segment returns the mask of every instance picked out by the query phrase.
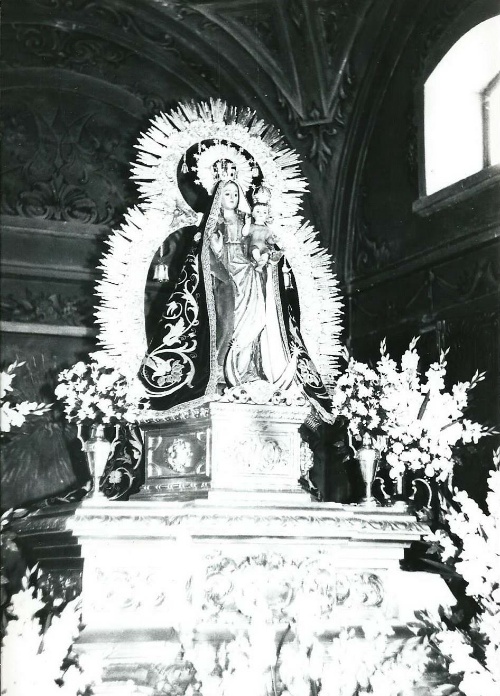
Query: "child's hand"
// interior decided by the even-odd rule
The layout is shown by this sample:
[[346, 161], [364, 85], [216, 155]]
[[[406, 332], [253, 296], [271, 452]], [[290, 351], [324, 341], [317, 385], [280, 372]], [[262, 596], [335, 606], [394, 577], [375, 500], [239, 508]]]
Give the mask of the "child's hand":
[[269, 260], [271, 264], [276, 265], [283, 256], [283, 251], [279, 250], [272, 250], [270, 254]]

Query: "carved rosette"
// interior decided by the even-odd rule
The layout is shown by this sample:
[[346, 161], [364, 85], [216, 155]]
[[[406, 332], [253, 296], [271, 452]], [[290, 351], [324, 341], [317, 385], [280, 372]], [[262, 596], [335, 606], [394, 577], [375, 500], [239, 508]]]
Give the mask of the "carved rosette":
[[175, 500], [184, 498], [205, 497], [209, 486], [210, 438], [209, 421], [206, 417], [207, 410], [203, 409], [189, 414], [182, 419], [156, 421], [156, 418], [141, 424], [145, 447], [145, 480], [140, 493], [133, 497], [140, 499], [162, 498]]

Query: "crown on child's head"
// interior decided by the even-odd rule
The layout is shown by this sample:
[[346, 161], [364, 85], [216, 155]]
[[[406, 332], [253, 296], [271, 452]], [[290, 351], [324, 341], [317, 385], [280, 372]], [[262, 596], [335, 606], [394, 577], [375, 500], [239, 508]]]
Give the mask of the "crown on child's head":
[[268, 204], [271, 197], [271, 192], [266, 186], [262, 186], [257, 189], [253, 195], [253, 200], [255, 204]]
[[214, 163], [213, 170], [215, 182], [223, 181], [224, 182], [232, 181], [236, 181], [237, 177], [237, 171], [235, 163], [228, 159], [221, 159]]

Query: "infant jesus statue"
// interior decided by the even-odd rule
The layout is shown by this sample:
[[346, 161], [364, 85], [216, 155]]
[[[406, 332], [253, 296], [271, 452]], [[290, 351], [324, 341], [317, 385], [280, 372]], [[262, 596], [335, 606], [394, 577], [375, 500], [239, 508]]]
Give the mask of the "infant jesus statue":
[[266, 266], [273, 251], [273, 246], [276, 242], [276, 238], [268, 228], [267, 223], [269, 216], [269, 207], [267, 203], [261, 202], [256, 202], [253, 207], [251, 216], [253, 223], [248, 216], [242, 230], [242, 241], [246, 242], [247, 254], [249, 259], [255, 263], [255, 268], [259, 273]]

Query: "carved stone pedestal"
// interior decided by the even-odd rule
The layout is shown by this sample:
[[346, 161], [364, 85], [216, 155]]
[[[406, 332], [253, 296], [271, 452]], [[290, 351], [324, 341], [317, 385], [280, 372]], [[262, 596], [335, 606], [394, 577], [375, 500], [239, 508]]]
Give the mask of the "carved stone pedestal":
[[242, 403], [220, 400], [168, 420], [144, 422], [141, 426], [145, 444], [145, 482], [135, 500], [170, 500], [206, 498], [229, 502], [239, 499], [265, 501], [277, 503], [302, 498], [305, 502], [310, 498], [301, 489], [298, 483], [309, 455], [307, 445], [301, 441], [299, 429], [309, 415], [310, 408], [302, 398], [294, 398], [292, 404], [270, 402], [270, 395], [266, 392], [262, 398], [263, 403], [256, 403], [257, 394]]
[[[365, 620], [390, 621], [400, 627], [413, 618], [413, 611], [449, 601], [446, 588], [437, 576], [400, 571], [399, 563], [406, 547], [426, 529], [410, 515], [379, 509], [369, 511], [354, 507], [308, 502], [283, 505], [214, 502], [210, 499], [202, 501], [169, 502], [163, 501], [112, 503], [98, 506], [89, 501], [72, 508], [36, 513], [19, 523], [19, 532], [26, 545], [36, 538], [44, 572], [51, 574], [53, 588], [64, 581], [63, 555], [78, 542], [83, 560], [83, 619], [86, 626], [78, 644], [81, 651], [95, 651], [104, 658], [106, 681], [99, 693], [110, 693], [128, 680], [152, 694], [178, 693], [158, 687], [160, 675], [172, 670], [182, 643], [207, 640], [216, 646], [249, 629], [252, 619], [265, 614], [277, 640], [298, 623], [305, 609], [315, 634], [328, 644], [342, 627], [361, 626]], [[60, 537], [62, 546], [57, 550], [52, 539]]]

